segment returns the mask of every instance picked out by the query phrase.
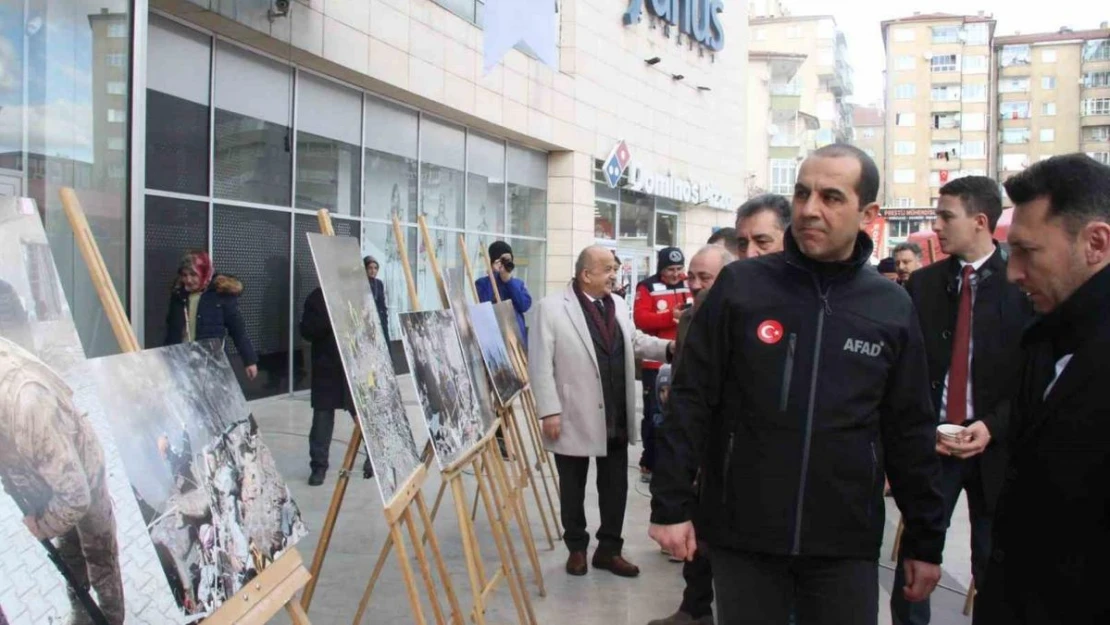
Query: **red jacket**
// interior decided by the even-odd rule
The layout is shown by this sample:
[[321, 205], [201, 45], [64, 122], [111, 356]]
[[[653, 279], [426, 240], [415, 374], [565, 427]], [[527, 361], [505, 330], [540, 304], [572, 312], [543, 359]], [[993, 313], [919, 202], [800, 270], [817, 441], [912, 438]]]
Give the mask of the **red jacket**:
[[[693, 303], [692, 296], [684, 281], [672, 287], [666, 285], [655, 275], [639, 283], [636, 288], [633, 317], [635, 326], [646, 334], [669, 340], [677, 339], [678, 323], [674, 315], [674, 310]], [[663, 363], [650, 360], [643, 360], [643, 369], [659, 369]]]

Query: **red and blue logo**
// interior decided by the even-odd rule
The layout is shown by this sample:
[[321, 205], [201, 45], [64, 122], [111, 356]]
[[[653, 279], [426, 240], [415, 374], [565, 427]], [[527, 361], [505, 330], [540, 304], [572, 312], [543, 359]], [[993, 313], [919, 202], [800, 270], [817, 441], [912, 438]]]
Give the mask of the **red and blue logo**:
[[630, 152], [625, 142], [621, 139], [614, 147], [603, 166], [605, 175], [608, 185], [612, 188], [617, 188], [620, 182], [622, 176], [626, 170], [631, 160]]

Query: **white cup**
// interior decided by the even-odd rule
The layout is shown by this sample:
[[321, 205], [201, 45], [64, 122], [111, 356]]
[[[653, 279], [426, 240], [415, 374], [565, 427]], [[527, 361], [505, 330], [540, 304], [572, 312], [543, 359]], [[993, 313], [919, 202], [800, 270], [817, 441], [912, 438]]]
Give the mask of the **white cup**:
[[939, 436], [943, 439], [949, 442], [959, 442], [966, 428], [960, 425], [948, 423], [938, 425], [937, 429]]

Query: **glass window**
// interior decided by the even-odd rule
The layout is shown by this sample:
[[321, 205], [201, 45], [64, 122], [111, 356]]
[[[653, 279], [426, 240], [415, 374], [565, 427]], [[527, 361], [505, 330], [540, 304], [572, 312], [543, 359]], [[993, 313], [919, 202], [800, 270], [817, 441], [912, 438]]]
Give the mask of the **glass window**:
[[108, 38], [127, 38], [129, 35], [127, 23], [115, 23], [109, 25], [107, 31]]
[[1009, 102], [1002, 102], [999, 104], [1000, 116], [1003, 119], [1021, 119], [1028, 118], [1030, 114], [1030, 109], [1029, 102], [1025, 101], [1011, 101]]
[[546, 237], [547, 193], [546, 195], [548, 154], [510, 144], [508, 148], [509, 218], [508, 230], [511, 234], [539, 237]]
[[210, 37], [152, 15], [148, 34], [146, 132], [146, 184], [147, 188], [199, 195], [208, 195], [209, 151]]
[[109, 137], [107, 141], [107, 146], [109, 150], [120, 151], [126, 149], [126, 143], [124, 137]]
[[[362, 254], [372, 256], [379, 261], [380, 268], [378, 278], [383, 282], [389, 313], [390, 337], [396, 341], [401, 336], [397, 314], [401, 312], [407, 312], [412, 310], [398, 244], [391, 224], [362, 222], [360, 242]], [[408, 260], [413, 277], [417, 278], [417, 255], [421, 248], [419, 230], [414, 226], [401, 225]], [[429, 292], [419, 292], [422, 306], [428, 309], [438, 308], [438, 299], [423, 301], [435, 296], [436, 290]]]
[[467, 139], [467, 173], [468, 177], [466, 219], [466, 228], [471, 231], [500, 233], [505, 231], [505, 168], [506, 164], [505, 145], [503, 141], [493, 139], [471, 132]]
[[960, 86], [956, 85], [943, 85], [941, 86], [934, 86], [931, 90], [931, 101], [959, 101], [960, 97]]
[[770, 192], [775, 193], [789, 197], [793, 195], [798, 165], [796, 161], [792, 159], [771, 159], [770, 165], [771, 177]]
[[1047, 102], [1042, 104], [1042, 114], [1048, 116], [1056, 116], [1056, 102]]
[[1110, 98], [1083, 99], [1082, 106], [1082, 115], [1086, 116], [1093, 115], [1110, 115]]
[[[423, 309], [446, 308], [448, 304], [443, 302], [436, 279], [431, 267], [429, 251], [422, 233], [418, 238], [416, 284]], [[428, 234], [441, 275], [445, 276], [448, 269], [462, 267], [461, 251], [459, 247], [459, 232], [429, 227]], [[476, 238], [487, 246], [493, 241], [480, 235], [471, 235], [472, 239]]]
[[515, 265], [514, 275], [524, 281], [530, 293], [536, 300], [546, 289], [546, 278], [545, 274], [546, 262], [546, 243], [541, 240], [514, 238], [507, 239], [513, 249]]
[[257, 379], [248, 382], [243, 374], [242, 361], [232, 341], [227, 342], [233, 366], [248, 400], [269, 396], [288, 391], [288, 375], [290, 336], [290, 216], [289, 212], [215, 205], [213, 216], [213, 263], [216, 271], [236, 276], [245, 286], [239, 301], [239, 309], [244, 319], [250, 339], [259, 358]]
[[654, 202], [651, 196], [622, 189], [621, 194], [619, 221], [619, 235], [621, 245], [641, 246], [647, 247], [652, 245], [651, 236], [651, 231], [653, 223]]
[[1095, 160], [1100, 163], [1104, 165], [1110, 165], [1110, 152], [1091, 152], [1087, 154]]
[[425, 117], [421, 121], [420, 133], [421, 153], [421, 203], [420, 214], [426, 218], [429, 227], [448, 228], [462, 228], [464, 224], [464, 199], [465, 133], [463, 129]]
[[896, 169], [894, 172], [894, 183], [910, 184], [915, 182], [915, 169]]
[[679, 205], [674, 201], [661, 198], [657, 198], [656, 202], [654, 246], [659, 247], [678, 246], [678, 213], [662, 212], [663, 209], [677, 211]]
[[594, 216], [595, 238], [601, 241], [616, 241], [617, 202], [609, 200], [595, 199], [595, 212]]
[[1089, 61], [1110, 60], [1110, 39], [1089, 41], [1084, 44], [1083, 55], [1083, 61]]
[[476, 0], [432, 0], [439, 5], [471, 22], [476, 22], [477, 18], [476, 4]]
[[1094, 126], [1086, 129], [1086, 141], [1101, 142], [1110, 141], [1110, 126]]
[[970, 24], [965, 24], [964, 28], [966, 35], [966, 43], [970, 45], [984, 45], [988, 43], [990, 34], [988, 23], [972, 23]]
[[1000, 56], [1000, 66], [1007, 67], [1018, 65], [1029, 65], [1031, 62], [1031, 48], [1029, 44], [1023, 45], [1009, 45], [1003, 46]]
[[1002, 129], [1001, 138], [1001, 142], [1005, 144], [1015, 144], [1028, 143], [1030, 140], [1030, 130], [1027, 128], [1007, 128]]
[[910, 208], [914, 205], [913, 198], [905, 197], [896, 198], [895, 207], [902, 208]]
[[302, 71], [298, 77], [296, 184], [296, 207], [306, 209], [326, 209], [338, 215], [359, 215], [359, 190], [361, 171], [359, 160], [362, 108], [362, 98], [360, 93]]
[[896, 141], [894, 145], [894, 150], [896, 155], [911, 155], [915, 154], [916, 143], [912, 141]]
[[963, 57], [963, 69], [964, 73], [986, 73], [988, 70], [988, 57], [983, 55], [970, 55]]
[[364, 134], [365, 147], [364, 166], [363, 216], [390, 221], [394, 215], [402, 222], [413, 223], [417, 222], [417, 157], [418, 113], [372, 97], [366, 95]]
[[960, 27], [958, 26], [940, 26], [932, 28], [932, 43], [954, 43], [959, 41]]
[[1042, 89], [1049, 90], [1056, 88], [1056, 77], [1052, 76], [1046, 76], [1042, 78]]
[[180, 260], [185, 252], [192, 249], [208, 249], [208, 203], [160, 197], [148, 195], [145, 199], [145, 226], [143, 259], [144, 265], [144, 332], [144, 347], [151, 348], [163, 346], [166, 342], [166, 324], [171, 288], [176, 279]]
[[985, 84], [979, 83], [981, 84], [966, 84], [962, 86], [962, 98], [964, 102], [985, 102], [987, 99], [987, 90]]
[[904, 84], [898, 84], [895, 88], [895, 99], [914, 99], [916, 96], [916, 85], [912, 83], [908, 83]]
[[1002, 78], [999, 82], [999, 89], [1000, 93], [1004, 93], [1025, 92], [1029, 91], [1030, 79], [1026, 77], [1024, 78]]
[[1110, 72], [1106, 71], [1100, 71], [1098, 72], [1086, 72], [1083, 76], [1083, 86], [1086, 88], [1097, 88], [1110, 86]]
[[220, 41], [216, 51], [215, 104], [215, 160], [214, 193], [215, 197], [282, 206], [290, 206], [292, 159], [291, 122], [293, 75], [291, 68]]
[[1055, 138], [1055, 133], [1054, 129], [1050, 128], [1040, 129], [1039, 138], [1040, 142], [1053, 142]]
[[119, 109], [107, 109], [107, 118], [108, 122], [113, 123], [125, 123], [127, 119], [126, 115], [126, 111]]
[[966, 159], [980, 159], [986, 157], [986, 141], [965, 141], [962, 145], [962, 156]]
[[947, 54], [943, 55], [934, 55], [930, 60], [930, 67], [931, 71], [936, 73], [945, 72], [953, 72], [957, 71], [958, 63], [958, 55], [952, 54]]
[[105, 61], [107, 66], [115, 68], [123, 68], [127, 66], [127, 55], [124, 53], [110, 53], [105, 56]]
[[915, 125], [915, 113], [896, 113], [896, 126], [907, 127], [911, 127]]

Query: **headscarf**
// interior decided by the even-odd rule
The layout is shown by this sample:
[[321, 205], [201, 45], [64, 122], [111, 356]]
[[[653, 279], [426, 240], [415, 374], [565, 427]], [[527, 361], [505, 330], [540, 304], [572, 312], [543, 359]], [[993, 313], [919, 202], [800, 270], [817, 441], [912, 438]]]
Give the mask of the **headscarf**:
[[214, 272], [212, 262], [208, 253], [200, 250], [191, 250], [182, 257], [178, 269], [178, 285], [181, 286], [180, 274], [186, 270], [190, 270], [196, 273], [200, 279], [200, 283], [197, 291], [204, 291], [208, 286], [213, 277]]

